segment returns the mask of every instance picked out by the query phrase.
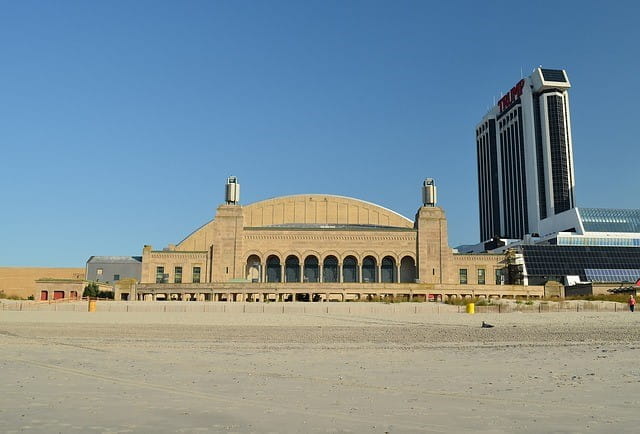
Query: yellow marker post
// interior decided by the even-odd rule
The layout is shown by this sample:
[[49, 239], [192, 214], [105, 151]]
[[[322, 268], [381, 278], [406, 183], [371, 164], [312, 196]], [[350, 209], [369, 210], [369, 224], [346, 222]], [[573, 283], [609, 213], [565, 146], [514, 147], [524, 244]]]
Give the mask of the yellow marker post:
[[91, 312], [95, 312], [96, 310], [96, 300], [91, 300], [90, 298], [88, 306], [88, 311]]
[[475, 312], [475, 304], [473, 303], [468, 303], [466, 306], [466, 313], [470, 314], [474, 314]]

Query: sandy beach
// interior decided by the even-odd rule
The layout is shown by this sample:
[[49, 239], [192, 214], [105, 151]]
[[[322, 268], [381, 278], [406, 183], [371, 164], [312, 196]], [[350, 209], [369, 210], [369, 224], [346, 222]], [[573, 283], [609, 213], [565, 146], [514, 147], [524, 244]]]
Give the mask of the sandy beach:
[[[487, 314], [435, 313], [280, 313], [0, 311], [0, 329], [2, 393], [0, 397], [0, 432], [257, 432], [399, 432], [636, 432], [640, 419], [640, 313], [619, 312], [588, 312]], [[492, 328], [480, 328], [483, 320], [496, 326]]]

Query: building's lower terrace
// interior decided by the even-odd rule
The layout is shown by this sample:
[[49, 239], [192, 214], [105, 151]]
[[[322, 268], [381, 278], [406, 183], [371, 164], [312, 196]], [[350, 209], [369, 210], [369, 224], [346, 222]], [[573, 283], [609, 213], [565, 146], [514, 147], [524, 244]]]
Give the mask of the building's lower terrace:
[[135, 290], [135, 300], [148, 301], [191, 300], [195, 301], [230, 302], [315, 302], [338, 301], [445, 301], [452, 298], [471, 297], [504, 298], [527, 297], [544, 297], [544, 286], [502, 285], [469, 285], [411, 284], [381, 284], [371, 285], [336, 283], [313, 284], [297, 283], [270, 283], [266, 284], [237, 282], [231, 283], [185, 284], [181, 285], [163, 284], [138, 284]]

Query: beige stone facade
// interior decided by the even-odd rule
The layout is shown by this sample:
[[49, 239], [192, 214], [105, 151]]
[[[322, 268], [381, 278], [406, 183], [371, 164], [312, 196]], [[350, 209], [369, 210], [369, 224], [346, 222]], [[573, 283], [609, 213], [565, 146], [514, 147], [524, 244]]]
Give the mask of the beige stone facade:
[[544, 288], [501, 285], [500, 274], [504, 266], [504, 256], [485, 254], [456, 254], [448, 245], [446, 216], [441, 208], [426, 205], [419, 209], [413, 221], [378, 205], [350, 198], [327, 195], [298, 195], [272, 199], [248, 205], [225, 204], [218, 207], [215, 218], [195, 231], [177, 245], [159, 251], [145, 245], [143, 252], [141, 284], [137, 287], [137, 299], [264, 300], [359, 300], [380, 297], [429, 298], [467, 295], [504, 296], [520, 295], [541, 296]]
[[85, 268], [63, 268], [29, 267], [0, 267], [0, 291], [9, 297], [16, 297], [25, 299], [32, 296], [35, 300], [39, 299], [39, 292], [37, 287], [36, 280], [45, 278], [58, 279], [82, 279], [85, 274]]

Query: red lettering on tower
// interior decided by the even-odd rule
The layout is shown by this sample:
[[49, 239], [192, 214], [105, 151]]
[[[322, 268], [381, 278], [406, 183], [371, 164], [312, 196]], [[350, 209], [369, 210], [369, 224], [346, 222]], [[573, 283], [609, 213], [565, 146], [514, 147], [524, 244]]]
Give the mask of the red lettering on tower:
[[500, 112], [504, 111], [522, 95], [523, 90], [525, 82], [523, 78], [508, 92], [498, 101], [498, 104]]

